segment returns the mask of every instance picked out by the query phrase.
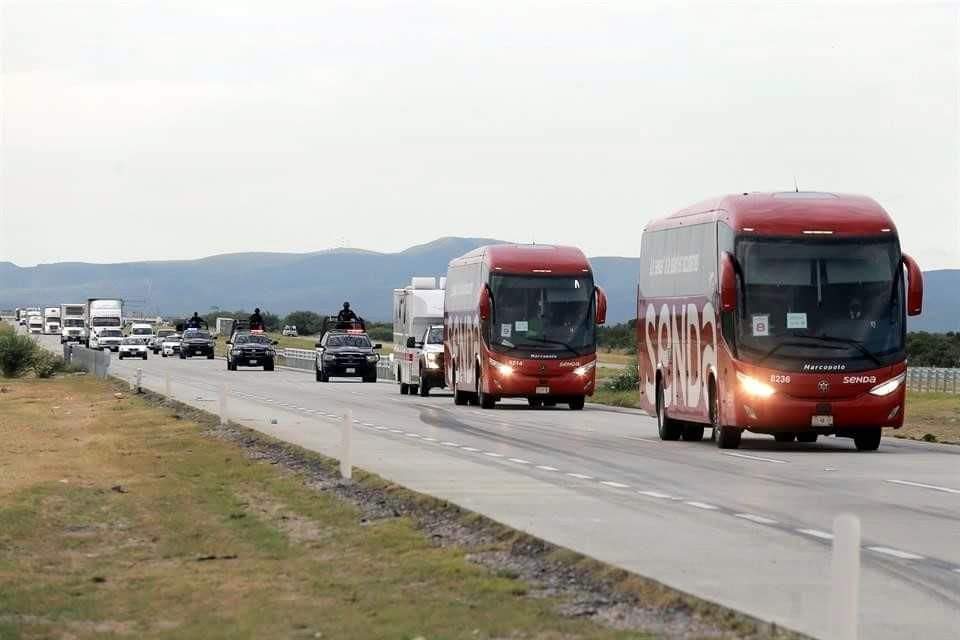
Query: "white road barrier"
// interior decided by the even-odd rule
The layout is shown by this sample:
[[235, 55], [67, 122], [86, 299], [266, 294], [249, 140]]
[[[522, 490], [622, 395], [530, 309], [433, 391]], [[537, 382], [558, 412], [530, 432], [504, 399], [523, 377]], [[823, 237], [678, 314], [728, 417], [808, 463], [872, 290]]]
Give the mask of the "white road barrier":
[[221, 427], [225, 425], [229, 422], [228, 407], [228, 392], [226, 384], [220, 385], [219, 394], [219, 414]]
[[347, 410], [343, 417], [341, 446], [340, 469], [341, 477], [346, 480], [351, 480], [352, 476], [352, 442], [353, 414], [352, 410]]

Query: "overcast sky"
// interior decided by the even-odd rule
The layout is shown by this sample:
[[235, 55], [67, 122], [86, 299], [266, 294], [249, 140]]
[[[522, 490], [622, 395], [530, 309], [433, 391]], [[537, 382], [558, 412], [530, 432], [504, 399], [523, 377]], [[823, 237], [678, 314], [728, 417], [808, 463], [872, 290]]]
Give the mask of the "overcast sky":
[[579, 245], [590, 255], [638, 255], [640, 231], [647, 220], [711, 195], [751, 190], [810, 188], [872, 195], [894, 215], [905, 248], [925, 269], [960, 266], [960, 4], [856, 4], [651, 5], [641, 2], [346, 2], [195, 2], [2, 0], [2, 173], [0, 177], [0, 259], [24, 265], [65, 260], [101, 262], [194, 257], [237, 251], [310, 251], [343, 245], [391, 252], [448, 234]]

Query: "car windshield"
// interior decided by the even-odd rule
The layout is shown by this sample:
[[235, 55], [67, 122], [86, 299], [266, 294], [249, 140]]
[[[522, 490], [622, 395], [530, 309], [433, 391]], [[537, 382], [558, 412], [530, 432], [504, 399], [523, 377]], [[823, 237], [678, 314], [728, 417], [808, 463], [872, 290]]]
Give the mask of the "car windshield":
[[158, 335], [161, 337], [165, 337], [169, 336], [174, 335], [175, 331], [166, 329], [162, 329], [158, 331]]
[[234, 338], [234, 344], [271, 344], [272, 340], [268, 336], [248, 334], [246, 335], [239, 335]]
[[106, 329], [100, 332], [101, 337], [121, 337], [122, 335], [121, 331], [116, 329]]
[[803, 364], [818, 360], [845, 361], [847, 370], [876, 368], [900, 359], [904, 348], [904, 330], [903, 279], [900, 275], [900, 252], [896, 238], [884, 238], [873, 240], [833, 240], [741, 238], [737, 244], [737, 257], [744, 273], [743, 305], [736, 322], [736, 344], [745, 360], [799, 371]]
[[74, 318], [66, 318], [63, 322], [63, 326], [68, 327], [83, 327], [84, 323], [82, 319]]
[[181, 340], [181, 336], [177, 335], [170, 335], [165, 338], [166, 343], [167, 342], [180, 342]]
[[140, 345], [144, 344], [143, 339], [135, 337], [128, 337], [123, 340], [123, 344], [128, 345]]
[[211, 333], [204, 331], [189, 331], [183, 335], [183, 339], [211, 339]]
[[508, 351], [514, 349], [563, 352], [579, 355], [591, 352], [595, 349], [594, 286], [591, 274], [579, 276], [539, 276], [495, 275], [490, 278], [493, 311], [489, 339], [491, 346], [497, 351]]
[[443, 343], [443, 329], [442, 325], [437, 327], [431, 327], [427, 333], [426, 338], [426, 344], [434, 344], [434, 345]]
[[347, 347], [370, 348], [372, 344], [367, 336], [347, 335], [338, 335], [329, 337], [327, 344], [328, 347]]
[[153, 335], [153, 330], [150, 328], [133, 328], [130, 335]]
[[119, 317], [95, 317], [90, 320], [92, 326], [99, 327], [121, 327], [121, 322]]

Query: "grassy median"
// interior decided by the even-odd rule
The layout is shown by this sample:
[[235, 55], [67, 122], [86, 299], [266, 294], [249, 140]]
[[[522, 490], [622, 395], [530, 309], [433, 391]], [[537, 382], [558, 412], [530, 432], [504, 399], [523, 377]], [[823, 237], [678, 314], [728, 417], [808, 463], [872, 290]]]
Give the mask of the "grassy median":
[[363, 523], [356, 509], [332, 496], [305, 486], [302, 478], [273, 465], [248, 459], [236, 445], [202, 436], [199, 425], [127, 394], [116, 397], [114, 387], [87, 377], [0, 381], [0, 615], [0, 638], [87, 638], [112, 636], [190, 638], [612, 638], [645, 637], [557, 614], [555, 598], [529, 596], [526, 583], [470, 563], [461, 550], [436, 547], [405, 517]]

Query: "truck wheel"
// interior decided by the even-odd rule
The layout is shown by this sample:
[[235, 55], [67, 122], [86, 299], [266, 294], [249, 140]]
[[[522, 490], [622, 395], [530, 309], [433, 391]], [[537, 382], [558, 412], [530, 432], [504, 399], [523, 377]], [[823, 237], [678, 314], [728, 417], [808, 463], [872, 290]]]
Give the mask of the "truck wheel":
[[214, 357], [214, 353], [210, 353], [207, 355], [207, 359], [209, 360], [213, 360], [215, 356]]
[[539, 409], [543, 407], [543, 403], [542, 399], [538, 398], [530, 397], [528, 401], [529, 406], [534, 409]]
[[273, 361], [269, 361], [264, 364], [264, 368], [263, 366], [264, 371], [269, 371], [271, 372], [275, 370], [275, 364]]
[[165, 351], [164, 353], [163, 351], [162, 356], [164, 358], [168, 357], [168, 356]]
[[569, 401], [568, 405], [569, 405], [570, 410], [577, 411], [582, 410], [585, 405], [585, 396], [577, 396]]
[[421, 382], [420, 386], [419, 391], [421, 397], [428, 397], [430, 389], [429, 385], [425, 382]]
[[702, 440], [704, 435], [704, 426], [697, 424], [688, 424], [683, 427], [681, 438], [685, 441], [698, 442]]
[[881, 428], [872, 428], [870, 429], [864, 429], [854, 435], [854, 442], [858, 451], [874, 451], [878, 449], [881, 439]]
[[400, 382], [400, 394], [403, 395], [408, 395], [409, 393], [409, 386], [405, 383]]
[[792, 443], [797, 435], [792, 432], [786, 432], [782, 433], [775, 433], [774, 436], [776, 442], [781, 443]]
[[148, 359], [148, 356], [146, 352], [144, 352], [142, 356], [143, 361]]
[[409, 394], [412, 395], [417, 395], [419, 392], [419, 385], [412, 384], [410, 385], [409, 386]]
[[118, 353], [118, 359], [121, 360], [123, 359], [123, 353]]
[[663, 389], [662, 384], [658, 381], [656, 392], [656, 403], [658, 430], [661, 440], [668, 441], [674, 441], [679, 439], [682, 434], [682, 428], [680, 424], [667, 416], [665, 410]]
[[797, 434], [797, 441], [801, 443], [813, 443], [817, 442], [818, 436], [817, 432], [802, 432]]
[[378, 379], [376, 373], [372, 373], [374, 374], [366, 375], [363, 378], [363, 382], [366, 383], [376, 383]]

